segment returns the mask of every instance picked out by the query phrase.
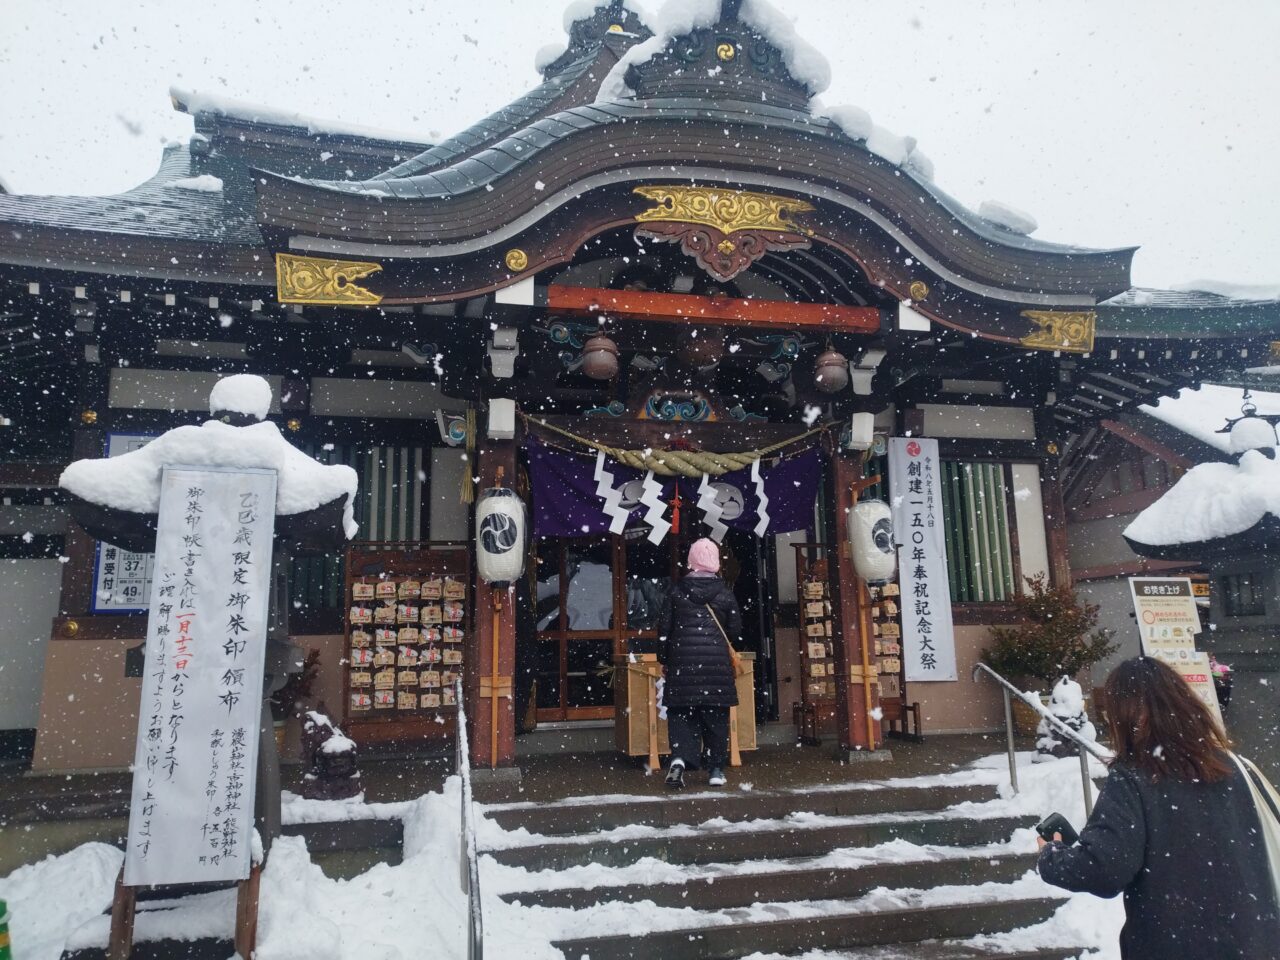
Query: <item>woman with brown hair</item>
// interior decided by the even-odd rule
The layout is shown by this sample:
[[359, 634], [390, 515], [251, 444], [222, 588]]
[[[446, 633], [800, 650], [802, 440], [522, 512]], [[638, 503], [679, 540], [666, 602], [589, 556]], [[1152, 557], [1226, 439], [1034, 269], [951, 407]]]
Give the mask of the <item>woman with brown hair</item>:
[[1137, 658], [1118, 665], [1105, 684], [1106, 713], [1116, 756], [1091, 817], [1075, 845], [1042, 841], [1038, 867], [1041, 878], [1057, 886], [1109, 898], [1123, 893], [1126, 918], [1120, 944], [1123, 960], [1257, 960], [1280, 957], [1280, 914], [1260, 817], [1273, 814], [1256, 808], [1248, 779], [1229, 752], [1230, 744], [1212, 713], [1173, 669], [1155, 659]]

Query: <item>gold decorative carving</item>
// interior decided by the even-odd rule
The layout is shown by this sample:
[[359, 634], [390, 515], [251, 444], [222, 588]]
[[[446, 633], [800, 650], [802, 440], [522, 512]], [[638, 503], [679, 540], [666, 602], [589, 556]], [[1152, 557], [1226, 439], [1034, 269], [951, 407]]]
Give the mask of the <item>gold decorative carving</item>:
[[520, 272], [528, 268], [529, 260], [527, 253], [523, 250], [519, 248], [513, 248], [505, 254], [505, 263], [508, 269], [514, 272]]
[[80, 418], [82, 423], [90, 427], [98, 422], [98, 414], [95, 410], [87, 409], [81, 412]]
[[923, 301], [929, 294], [929, 287], [925, 282], [918, 280], [911, 283], [909, 287], [909, 294], [913, 301]]
[[803, 201], [753, 192], [663, 185], [637, 187], [634, 192], [652, 201], [656, 205], [634, 217], [638, 223], [660, 221], [698, 224], [716, 229], [727, 235], [743, 230], [766, 230], [797, 233], [811, 236], [813, 232], [797, 224], [792, 218], [796, 214], [812, 211], [814, 206]]
[[727, 62], [733, 60], [736, 55], [736, 51], [733, 44], [726, 42], [718, 45], [716, 49], [717, 57], [722, 61]]
[[75, 620], [68, 620], [63, 625], [63, 635], [69, 637], [75, 637], [80, 631], [80, 624]]
[[379, 263], [329, 259], [276, 253], [277, 299], [282, 303], [332, 305], [375, 305], [381, 302], [382, 296], [352, 282], [381, 271], [382, 267]]
[[621, 24], [615, 23], [608, 26], [607, 32], [615, 34], [619, 34], [625, 32], [624, 26]]
[[1026, 310], [1021, 313], [1039, 327], [1037, 331], [1021, 339], [1020, 344], [1026, 348], [1079, 353], [1087, 353], [1093, 351], [1096, 328], [1097, 313], [1093, 311], [1066, 311]]
[[726, 239], [717, 244], [717, 249], [722, 253], [727, 255], [732, 253], [736, 247], [733, 241]]

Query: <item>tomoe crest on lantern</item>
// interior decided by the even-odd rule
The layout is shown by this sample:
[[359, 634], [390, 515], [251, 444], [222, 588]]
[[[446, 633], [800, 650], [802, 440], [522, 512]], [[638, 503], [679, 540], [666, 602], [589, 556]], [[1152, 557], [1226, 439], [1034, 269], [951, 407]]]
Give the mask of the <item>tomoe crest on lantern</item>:
[[524, 503], [512, 489], [497, 486], [484, 491], [476, 506], [476, 557], [478, 574], [486, 583], [507, 584], [519, 578], [523, 574], [526, 542], [526, 516]]
[[890, 580], [894, 575], [896, 568], [896, 558], [891, 509], [881, 500], [869, 500], [857, 503], [849, 513], [848, 530], [855, 570], [869, 583], [880, 583]]

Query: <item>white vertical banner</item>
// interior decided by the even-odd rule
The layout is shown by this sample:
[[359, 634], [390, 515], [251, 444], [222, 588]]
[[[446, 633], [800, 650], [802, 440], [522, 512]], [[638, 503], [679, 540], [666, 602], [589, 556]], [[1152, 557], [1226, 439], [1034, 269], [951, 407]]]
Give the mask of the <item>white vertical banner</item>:
[[277, 480], [275, 471], [173, 466], [163, 471], [125, 866], [124, 882], [130, 886], [240, 880], [249, 875]]
[[890, 503], [899, 556], [904, 666], [907, 682], [952, 681], [957, 679], [955, 645], [945, 541], [942, 482], [937, 439], [891, 438], [889, 444]]

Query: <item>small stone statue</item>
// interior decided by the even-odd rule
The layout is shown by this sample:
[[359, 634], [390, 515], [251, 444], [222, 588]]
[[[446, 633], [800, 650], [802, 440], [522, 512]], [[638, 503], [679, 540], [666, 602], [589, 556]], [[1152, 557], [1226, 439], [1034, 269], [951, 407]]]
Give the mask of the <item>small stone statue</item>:
[[[1075, 681], [1065, 676], [1060, 679], [1051, 692], [1048, 709], [1051, 714], [1083, 739], [1091, 742], [1096, 741], [1096, 729], [1087, 717], [1082, 687]], [[1050, 759], [1078, 756], [1080, 748], [1056, 727], [1052, 727], [1047, 719], [1042, 718], [1037, 729], [1036, 755], [1034, 759], [1038, 763]]]
[[317, 711], [308, 711], [303, 718], [302, 734], [304, 755], [309, 759], [310, 766], [303, 779], [302, 794], [306, 799], [331, 800], [343, 800], [363, 797], [363, 787], [357, 764], [357, 748], [355, 742], [345, 736], [325, 714]]

